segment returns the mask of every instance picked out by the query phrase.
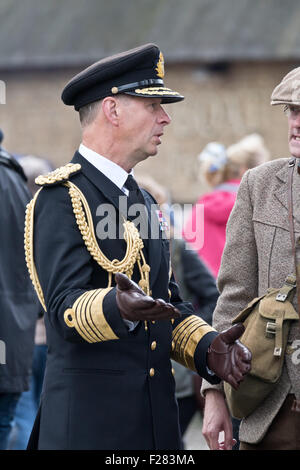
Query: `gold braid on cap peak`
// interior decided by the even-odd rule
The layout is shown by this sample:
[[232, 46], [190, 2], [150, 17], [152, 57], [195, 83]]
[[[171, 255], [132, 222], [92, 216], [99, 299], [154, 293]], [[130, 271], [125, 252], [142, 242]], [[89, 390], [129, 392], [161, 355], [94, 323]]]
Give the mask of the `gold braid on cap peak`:
[[[117, 339], [105, 319], [102, 309], [102, 303], [105, 296], [112, 288], [112, 275], [120, 272], [124, 273], [130, 278], [132, 277], [134, 266], [137, 262], [141, 277], [139, 285], [147, 295], [151, 295], [149, 278], [150, 266], [146, 263], [144, 255], [142, 250], [144, 245], [137, 229], [133, 223], [124, 219], [124, 236], [127, 246], [125, 255], [122, 260], [109, 260], [100, 249], [95, 235], [92, 217], [88, 203], [85, 197], [78, 187], [73, 183], [63, 179], [62, 184], [68, 188], [73, 210], [77, 224], [87, 249], [92, 257], [104, 270], [108, 272], [108, 284], [106, 288], [89, 291], [78, 298], [71, 310], [67, 309], [64, 316], [65, 322], [69, 327], [75, 327], [79, 334], [87, 341], [91, 342], [102, 341], [106, 339]], [[38, 195], [42, 188], [40, 188], [28, 205], [26, 210], [25, 225], [25, 254], [26, 262], [30, 277], [43, 309], [46, 311], [46, 306], [42, 290], [35, 267], [33, 253], [33, 243], [34, 229], [33, 225], [34, 217], [34, 209]], [[102, 329], [107, 333], [101, 336], [96, 332], [91, 332], [88, 320], [79, 320], [79, 316], [75, 313], [82, 307], [82, 300], [86, 293], [89, 299], [89, 308], [92, 313], [90, 315], [98, 326], [102, 324]], [[93, 307], [97, 304], [98, 308]]]
[[134, 89], [135, 93], [145, 95], [162, 95], [160, 96], [169, 95], [180, 96], [180, 93], [171, 90], [171, 89], [163, 87], [148, 87], [150, 88]]

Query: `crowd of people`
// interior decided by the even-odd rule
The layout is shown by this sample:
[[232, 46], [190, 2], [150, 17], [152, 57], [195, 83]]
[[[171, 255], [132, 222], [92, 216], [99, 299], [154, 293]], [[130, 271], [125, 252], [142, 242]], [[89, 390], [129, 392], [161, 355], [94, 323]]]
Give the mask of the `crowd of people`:
[[[273, 91], [271, 105], [284, 105], [288, 118], [290, 158], [272, 160], [261, 134], [251, 134], [228, 146], [218, 142], [206, 143], [198, 156], [199, 186], [203, 189], [182, 229], [182, 238], [175, 236], [176, 219], [171, 212], [171, 201], [167, 190], [147, 175], [135, 177], [134, 167], [147, 158], [157, 154], [164, 130], [172, 121], [164, 105], [181, 102], [185, 97], [164, 85], [164, 56], [156, 45], [148, 44], [101, 60], [79, 73], [67, 83], [62, 93], [62, 102], [78, 111], [81, 128], [81, 144], [69, 164], [56, 169], [45, 159], [32, 156], [13, 156], [0, 147], [1, 258], [0, 271], [2, 314], [0, 332], [6, 349], [0, 365], [0, 449], [180, 450], [185, 448], [184, 435], [195, 413], [199, 411], [203, 417], [203, 434], [211, 450], [299, 449], [300, 407], [299, 376], [293, 354], [299, 342], [298, 276], [299, 213], [300, 107], [295, 87], [299, 88], [300, 68], [292, 70]], [[237, 396], [253, 380], [265, 380], [256, 376], [257, 351], [247, 346], [248, 325], [234, 319], [239, 312], [265, 297], [269, 289], [286, 289], [290, 289], [283, 300], [291, 299], [289, 314], [267, 324], [268, 349], [276, 341], [274, 355], [282, 358], [280, 373], [270, 392], [248, 415], [236, 416], [231, 411], [227, 389]], [[204, 211], [203, 238], [190, 239], [200, 211]], [[279, 331], [285, 319], [289, 320], [285, 344], [279, 344]]]

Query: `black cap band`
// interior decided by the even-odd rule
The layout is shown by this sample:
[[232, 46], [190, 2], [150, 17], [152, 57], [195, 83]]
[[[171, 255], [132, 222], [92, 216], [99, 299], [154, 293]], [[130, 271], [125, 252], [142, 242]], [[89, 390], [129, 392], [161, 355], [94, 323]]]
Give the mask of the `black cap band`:
[[145, 86], [160, 85], [164, 85], [163, 80], [159, 79], [146, 79], [148, 80], [144, 80], [137, 82], [131, 83], [124, 85], [116, 87], [112, 87], [111, 91], [112, 91], [113, 94], [122, 93], [122, 92], [131, 90], [135, 88]]

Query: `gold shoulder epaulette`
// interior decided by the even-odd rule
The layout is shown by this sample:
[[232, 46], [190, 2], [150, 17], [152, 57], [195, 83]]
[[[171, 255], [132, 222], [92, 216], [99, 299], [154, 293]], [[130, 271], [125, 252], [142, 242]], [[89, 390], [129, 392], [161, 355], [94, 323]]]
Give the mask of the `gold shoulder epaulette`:
[[70, 175], [77, 173], [81, 170], [81, 165], [79, 164], [74, 164], [70, 163], [66, 165], [58, 168], [51, 172], [47, 174], [38, 176], [35, 180], [35, 183], [40, 186], [46, 186], [60, 183], [69, 179]]

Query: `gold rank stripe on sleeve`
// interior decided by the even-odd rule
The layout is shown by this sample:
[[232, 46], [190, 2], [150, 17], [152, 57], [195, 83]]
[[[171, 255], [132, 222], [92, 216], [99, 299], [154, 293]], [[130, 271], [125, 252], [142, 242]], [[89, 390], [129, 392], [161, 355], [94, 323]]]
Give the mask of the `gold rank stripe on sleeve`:
[[172, 349], [171, 358], [192, 370], [197, 371], [194, 362], [194, 354], [197, 346], [200, 341], [206, 334], [215, 330], [202, 319], [195, 315], [191, 315], [180, 323], [174, 330], [172, 336]]
[[86, 292], [79, 297], [71, 308], [66, 310], [64, 314], [64, 320], [68, 327], [74, 327], [82, 338], [86, 341], [90, 343], [102, 342], [103, 341], [120, 339], [115, 334], [107, 321], [103, 312], [103, 301], [105, 297], [112, 288], [109, 288], [92, 290]]

